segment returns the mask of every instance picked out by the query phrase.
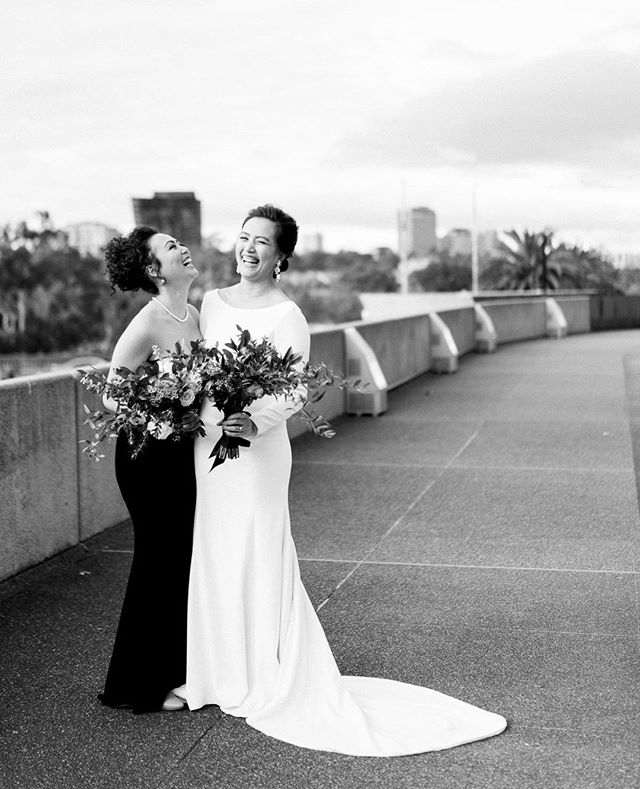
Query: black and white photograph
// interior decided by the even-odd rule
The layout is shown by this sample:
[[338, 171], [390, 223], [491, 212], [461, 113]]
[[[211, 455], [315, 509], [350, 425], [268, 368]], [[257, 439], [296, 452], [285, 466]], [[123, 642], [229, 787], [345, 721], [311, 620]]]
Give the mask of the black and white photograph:
[[0, 760], [1, 789], [632, 789], [640, 783], [640, 8], [633, 1], [407, 0], [56, 0], [26, 0], [4, 5], [0, 82]]

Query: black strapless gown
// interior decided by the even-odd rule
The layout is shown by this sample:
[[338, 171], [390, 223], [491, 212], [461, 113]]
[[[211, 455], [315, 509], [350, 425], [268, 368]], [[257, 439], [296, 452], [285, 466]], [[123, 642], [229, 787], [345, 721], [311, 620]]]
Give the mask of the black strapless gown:
[[134, 534], [134, 553], [127, 587], [104, 691], [99, 697], [103, 704], [114, 707], [129, 707], [137, 713], [159, 710], [168, 692], [186, 682], [186, 650], [187, 602], [196, 492], [192, 440], [177, 441], [152, 439], [136, 459], [132, 459], [126, 437], [122, 435], [117, 438], [115, 466], [117, 480], [132, 521]]

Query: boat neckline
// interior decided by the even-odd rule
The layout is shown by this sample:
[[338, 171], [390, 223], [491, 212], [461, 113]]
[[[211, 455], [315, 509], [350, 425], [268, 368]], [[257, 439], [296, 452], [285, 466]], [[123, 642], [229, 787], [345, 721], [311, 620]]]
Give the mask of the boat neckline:
[[214, 292], [220, 302], [230, 309], [234, 309], [246, 311], [256, 311], [278, 307], [285, 305], [294, 304], [294, 302], [290, 299], [270, 305], [265, 305], [261, 307], [241, 307], [230, 304], [224, 300], [220, 294], [220, 289], [216, 289]]

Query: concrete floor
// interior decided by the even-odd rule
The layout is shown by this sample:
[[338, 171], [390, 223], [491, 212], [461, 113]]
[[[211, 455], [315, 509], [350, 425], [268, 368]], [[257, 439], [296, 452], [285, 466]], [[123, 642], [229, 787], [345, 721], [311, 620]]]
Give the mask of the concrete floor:
[[493, 356], [467, 356], [455, 376], [424, 376], [391, 393], [389, 411], [384, 417], [340, 419], [336, 439], [322, 442], [307, 435], [295, 441], [290, 510], [304, 578], [343, 673], [389, 677], [428, 686], [507, 716], [510, 728], [499, 737], [446, 751], [392, 759], [359, 758], [302, 750], [269, 738], [216, 709], [138, 716], [101, 707], [96, 700], [106, 669], [130, 561], [131, 538], [126, 523], [0, 586], [0, 786], [7, 789], [69, 788], [222, 789], [366, 787], [615, 789], [640, 785], [638, 554], [640, 537], [634, 456], [640, 464], [640, 330], [537, 341], [502, 347]]

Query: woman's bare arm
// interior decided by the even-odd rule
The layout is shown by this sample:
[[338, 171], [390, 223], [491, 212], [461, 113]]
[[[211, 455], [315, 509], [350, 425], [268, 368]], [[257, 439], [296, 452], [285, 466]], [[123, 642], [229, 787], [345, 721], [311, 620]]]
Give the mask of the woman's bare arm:
[[[152, 322], [146, 313], [141, 312], [136, 315], [123, 333], [115, 346], [108, 375], [108, 380], [112, 380], [116, 373], [117, 368], [124, 367], [134, 371], [142, 364], [147, 361], [152, 351], [153, 345]], [[111, 398], [104, 396], [103, 403], [106, 408], [114, 413], [117, 409], [117, 403]]]

